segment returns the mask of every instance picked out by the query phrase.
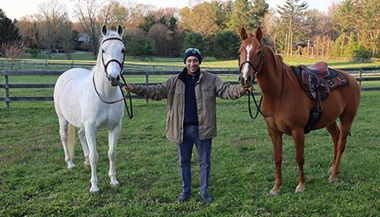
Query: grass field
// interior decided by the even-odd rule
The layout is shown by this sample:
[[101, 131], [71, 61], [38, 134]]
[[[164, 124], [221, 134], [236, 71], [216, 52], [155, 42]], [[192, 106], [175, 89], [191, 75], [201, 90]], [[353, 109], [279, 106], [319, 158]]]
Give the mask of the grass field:
[[314, 131], [306, 135], [305, 156], [306, 191], [301, 194], [293, 194], [297, 183], [298, 166], [294, 158], [295, 154], [293, 142], [289, 136], [284, 136], [283, 176], [284, 180], [280, 195], [276, 197], [269, 196], [269, 191], [275, 179], [272, 147], [264, 122], [261, 117], [256, 120], [250, 120], [247, 109], [247, 97], [232, 101], [217, 100], [218, 136], [214, 138], [213, 146], [211, 178], [209, 190], [215, 201], [209, 205], [203, 205], [198, 197], [199, 191], [199, 170], [196, 155], [193, 164], [193, 197], [187, 203], [177, 203], [176, 198], [181, 190], [181, 181], [178, 172], [178, 157], [176, 146], [165, 138], [165, 109], [166, 101], [149, 101], [148, 105], [141, 98], [133, 101], [134, 119], [123, 118], [123, 129], [117, 146], [117, 176], [121, 186], [113, 189], [109, 185], [107, 149], [107, 132], [100, 130], [97, 137], [99, 157], [98, 172], [100, 193], [96, 194], [89, 193], [90, 181], [90, 169], [82, 167], [83, 158], [79, 140], [76, 146], [76, 169], [67, 170], [58, 130], [58, 123], [52, 102], [13, 102], [10, 108], [0, 107], [0, 216], [367, 216], [380, 216], [380, 139], [379, 122], [380, 92], [363, 92], [359, 112], [352, 129], [352, 136], [348, 138], [348, 144], [342, 159], [339, 177], [341, 181], [329, 184], [328, 179], [333, 156], [333, 146], [325, 130]]

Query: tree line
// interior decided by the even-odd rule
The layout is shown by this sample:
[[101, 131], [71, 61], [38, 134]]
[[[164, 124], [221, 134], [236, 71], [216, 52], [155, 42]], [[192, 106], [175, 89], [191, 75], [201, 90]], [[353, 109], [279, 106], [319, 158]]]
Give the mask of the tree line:
[[192, 46], [198, 47], [206, 56], [213, 56], [218, 59], [230, 59], [237, 58], [240, 43], [239, 32], [242, 26], [253, 32], [259, 25], [264, 31], [264, 42], [272, 47], [277, 53], [288, 56], [297, 55], [331, 57], [340, 57], [368, 59], [379, 56], [378, 50], [380, 35], [380, 1], [374, 0], [344, 0], [338, 3], [332, 3], [325, 12], [314, 9], [308, 9], [309, 5], [301, 0], [288, 0], [272, 9], [265, 0], [234, 0], [190, 1], [188, 6], [181, 8], [158, 8], [148, 4], [124, 3], [118, 0], [72, 0], [74, 7], [70, 13], [65, 6], [57, 0], [48, 0], [39, 6], [39, 13], [25, 16], [12, 22], [0, 8], [0, 52], [4, 55], [10, 57], [17, 57], [26, 52], [35, 56], [44, 49], [49, 54], [57, 51], [66, 53], [68, 60], [75, 50], [92, 51], [94, 58], [98, 51], [98, 44], [101, 26], [105, 23], [111, 28], [121, 24], [125, 29], [124, 38], [129, 55], [145, 57], [153, 56], [170, 57], [179, 57], [183, 52], [184, 48]]

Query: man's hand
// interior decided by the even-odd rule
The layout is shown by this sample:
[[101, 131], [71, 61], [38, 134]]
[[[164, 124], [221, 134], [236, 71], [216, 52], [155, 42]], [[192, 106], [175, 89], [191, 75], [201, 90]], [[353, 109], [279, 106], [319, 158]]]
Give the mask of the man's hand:
[[254, 88], [252, 84], [251, 86], [245, 87], [245, 89], [251, 92], [254, 91]]
[[133, 90], [133, 86], [129, 84], [127, 84], [124, 86], [123, 87], [126, 91], [131, 92]]

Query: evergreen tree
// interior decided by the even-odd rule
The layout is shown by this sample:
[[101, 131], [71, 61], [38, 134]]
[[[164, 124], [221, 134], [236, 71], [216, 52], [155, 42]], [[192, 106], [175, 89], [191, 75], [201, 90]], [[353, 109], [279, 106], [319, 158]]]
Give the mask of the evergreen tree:
[[292, 54], [293, 44], [294, 40], [298, 40], [297, 36], [297, 32], [295, 30], [299, 28], [302, 24], [302, 18], [304, 14], [306, 9], [308, 8], [308, 4], [305, 2], [301, 2], [300, 4], [300, 0], [286, 0], [284, 6], [278, 6], [278, 10], [277, 11], [281, 16], [282, 22], [286, 23], [287, 29], [286, 39], [285, 46], [285, 53], [286, 55], [290, 55]]
[[142, 29], [146, 32], [148, 32], [151, 27], [156, 23], [157, 23], [154, 15], [152, 14], [148, 14], [148, 15], [144, 17], [144, 21], [137, 26]]
[[227, 29], [231, 31], [233, 31], [238, 34], [239, 33], [241, 28], [243, 27], [247, 29], [253, 29], [252, 23], [250, 18], [250, 14], [252, 9], [252, 4], [247, 0], [235, 0], [233, 4], [233, 9], [229, 17], [229, 21], [227, 23]]
[[213, 46], [214, 52], [214, 57], [217, 59], [236, 59], [238, 54], [238, 51], [240, 43], [240, 39], [238, 35], [235, 32], [231, 31], [222, 31], [218, 33], [214, 39], [214, 48]]
[[201, 34], [197, 33], [191, 32], [187, 34], [184, 39], [183, 50], [183, 51], [188, 48], [191, 47], [195, 47], [199, 49], [203, 55], [204, 56], [206, 48], [205, 42]]
[[20, 35], [19, 30], [15, 25], [17, 21], [15, 20], [12, 22], [6, 15], [3, 11], [4, 10], [0, 9], [0, 46], [3, 44], [15, 42], [21, 40], [21, 36]]
[[251, 9], [251, 15], [253, 19], [252, 18], [251, 28], [260, 27], [261, 27], [263, 22], [264, 16], [268, 13], [269, 5], [265, 0], [255, 0], [254, 3], [253, 7]]

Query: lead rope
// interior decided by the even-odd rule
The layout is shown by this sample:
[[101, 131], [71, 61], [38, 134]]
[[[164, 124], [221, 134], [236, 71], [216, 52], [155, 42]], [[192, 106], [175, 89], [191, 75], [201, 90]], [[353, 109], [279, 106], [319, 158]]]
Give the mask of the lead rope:
[[[120, 83], [119, 82], [119, 87], [121, 91], [123, 97], [120, 99], [113, 101], [105, 101], [100, 95], [100, 94], [97, 89], [95, 84], [94, 75], [93, 78], [93, 83], [94, 89], [96, 93], [101, 101], [107, 104], [113, 104], [119, 102], [123, 100], [128, 114], [128, 116], [131, 120], [133, 116], [132, 101], [130, 93], [128, 91], [128, 96], [125, 96], [124, 92], [123, 91], [122, 87], [126, 85], [126, 82], [122, 74], [120, 74], [123, 80], [124, 84]], [[130, 111], [129, 110], [128, 105], [126, 101], [126, 98], [129, 97]]]
[[130, 109], [129, 111], [128, 105], [126, 101], [126, 97], [123, 91], [123, 86], [126, 86], [126, 82], [123, 75], [121, 74], [123, 73], [120, 74], [122, 79], [124, 83], [124, 84], [119, 83], [119, 87], [123, 96], [124, 102], [126, 109], [129, 119], [132, 119], [133, 117], [133, 113], [132, 100], [130, 92], [127, 92], [129, 100], [129, 105]]
[[[248, 108], [250, 116], [252, 119], [256, 119], [259, 112], [262, 116], [266, 117], [270, 117], [274, 115], [278, 110], [282, 102], [283, 95], [284, 89], [284, 76], [285, 78], [284, 74], [285, 74], [283, 70], [282, 73], [282, 80], [280, 96], [280, 100], [273, 112], [268, 115], [264, 114], [261, 110], [260, 108], [262, 103], [262, 96], [260, 97], [260, 101], [258, 105], [257, 102], [254, 96], [253, 91], [250, 91], [250, 93], [248, 97]], [[256, 113], [254, 117], [252, 115], [250, 99], [251, 96], [254, 100], [255, 105], [257, 109]]]

